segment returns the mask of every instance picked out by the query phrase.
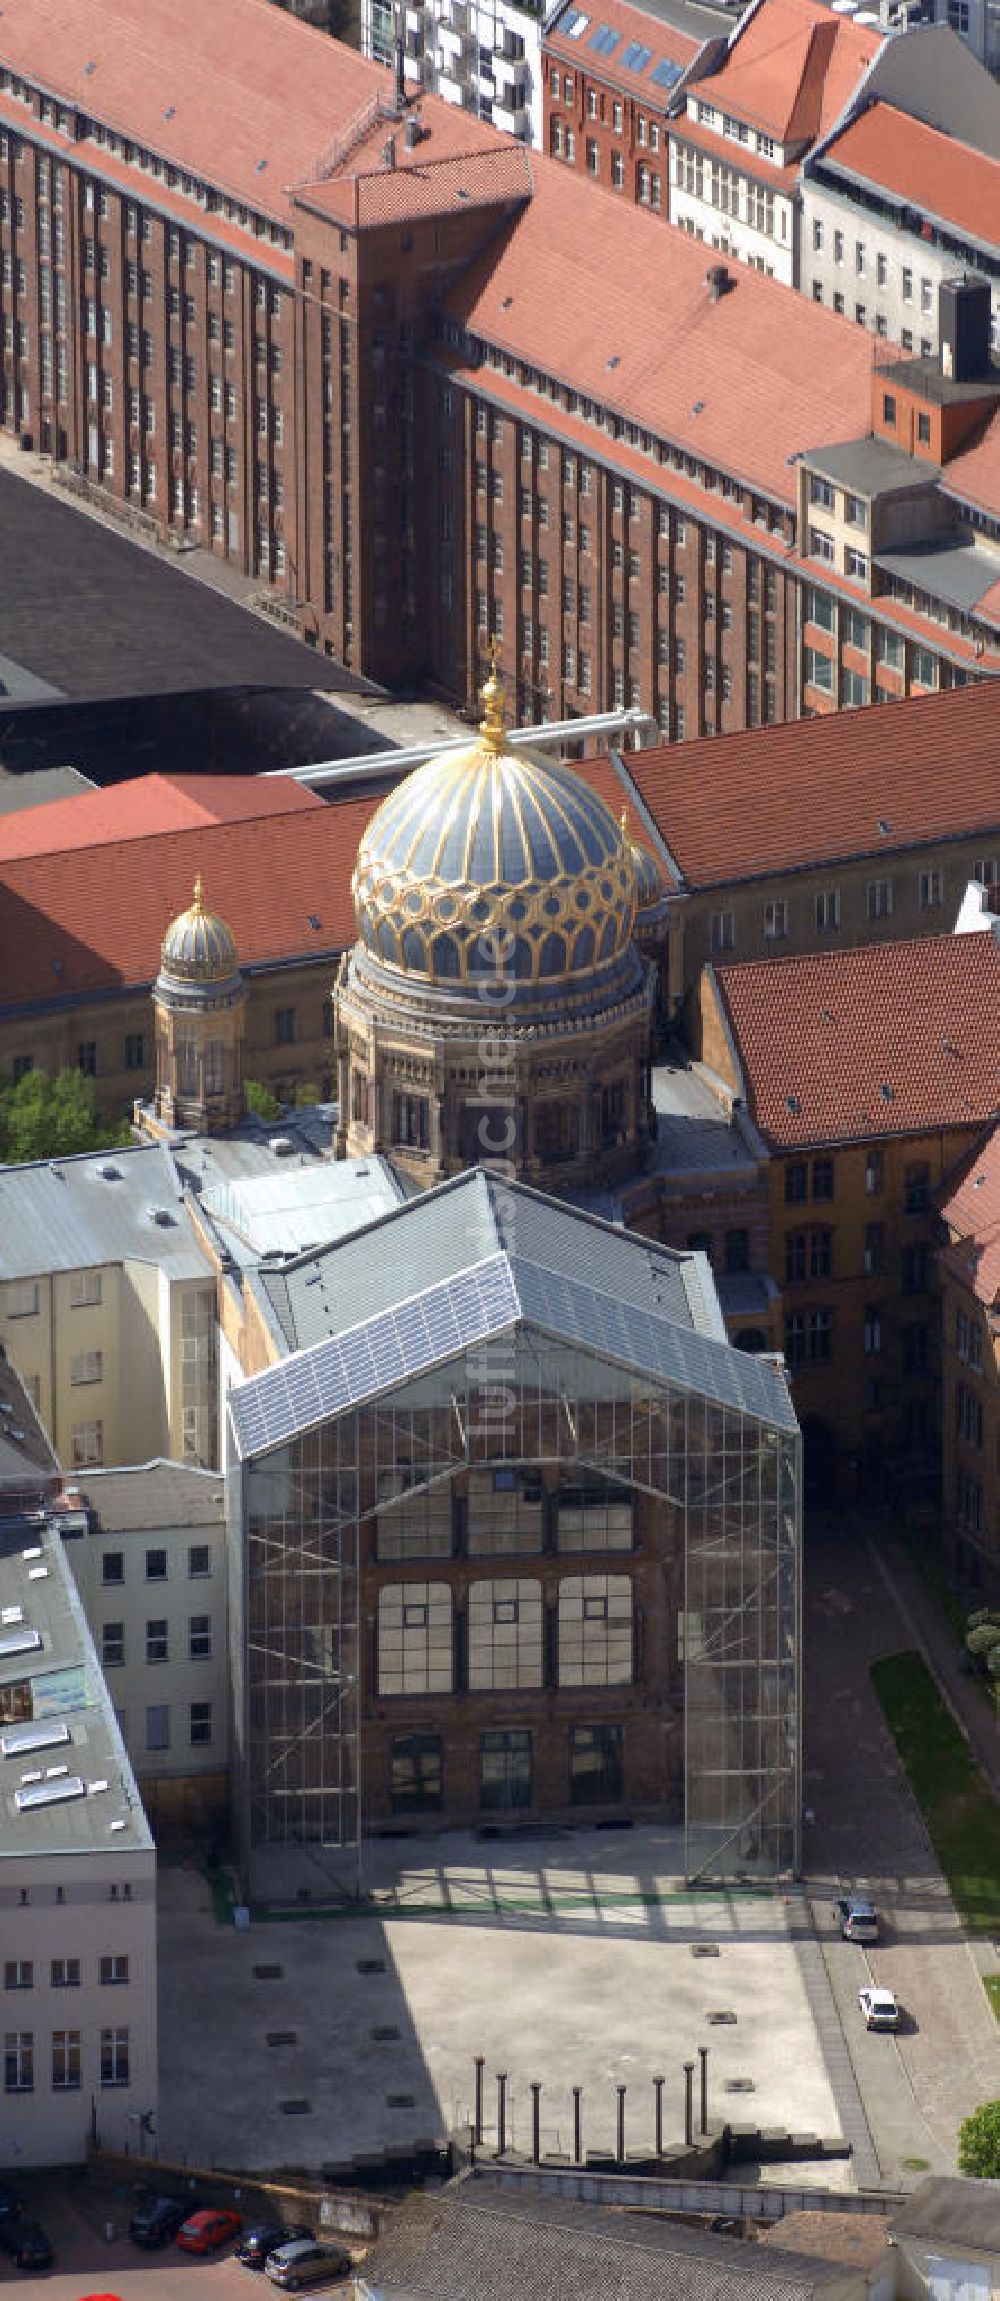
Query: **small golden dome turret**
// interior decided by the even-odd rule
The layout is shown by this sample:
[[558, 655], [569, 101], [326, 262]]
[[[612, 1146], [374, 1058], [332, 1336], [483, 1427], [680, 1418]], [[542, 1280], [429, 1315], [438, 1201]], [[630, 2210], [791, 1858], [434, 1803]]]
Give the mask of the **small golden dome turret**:
[[213, 984], [229, 981], [238, 974], [239, 966], [234, 937], [227, 923], [205, 907], [203, 885], [200, 874], [195, 881], [191, 905], [168, 925], [161, 949], [161, 973], [179, 982]]

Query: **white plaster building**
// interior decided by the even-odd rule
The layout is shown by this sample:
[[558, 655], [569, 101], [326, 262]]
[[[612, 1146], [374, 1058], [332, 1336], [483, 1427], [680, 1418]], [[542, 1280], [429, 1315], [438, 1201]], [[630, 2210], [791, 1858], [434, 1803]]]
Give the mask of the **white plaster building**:
[[106, 1689], [53, 1511], [58, 1473], [23, 1390], [8, 1365], [0, 1366], [0, 1847], [0, 1973], [3, 2021], [3, 2085], [0, 2094], [0, 2162], [9, 2166], [71, 2163], [84, 2157], [93, 2133], [111, 2148], [137, 2150], [142, 2132], [155, 2130], [157, 2091], [155, 1848]]
[[542, 136], [542, 77], [540, 60], [543, 8], [515, 4], [517, 0], [404, 0], [398, 15], [390, 0], [361, 0], [361, 52], [390, 66], [396, 59], [396, 37], [402, 38], [402, 65], [407, 92], [412, 95], [428, 89], [529, 143], [540, 144]]
[[156, 1461], [126, 1468], [90, 1472], [84, 1482], [87, 1511], [79, 1513], [79, 1537], [67, 1542], [67, 1551], [116, 1714], [153, 1825], [178, 1824], [188, 1836], [213, 1834], [225, 1806], [229, 1701], [224, 1481], [220, 1473], [174, 1462]]

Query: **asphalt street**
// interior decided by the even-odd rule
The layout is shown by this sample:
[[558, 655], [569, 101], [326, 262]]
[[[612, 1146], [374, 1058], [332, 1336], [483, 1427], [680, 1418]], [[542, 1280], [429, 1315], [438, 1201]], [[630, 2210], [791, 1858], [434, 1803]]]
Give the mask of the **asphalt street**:
[[[841, 1519], [813, 1522], [807, 1531], [805, 1641], [805, 1861], [809, 1896], [832, 1995], [858, 2086], [882, 2181], [909, 2187], [922, 2171], [955, 2171], [959, 2123], [979, 2102], [1000, 2096], [1000, 2034], [982, 1986], [981, 1971], [1000, 1967], [996, 1946], [966, 1942], [884, 1720], [869, 1676], [878, 1657], [920, 1647], [995, 1782], [998, 1729], [978, 1686], [961, 1673], [955, 1636], [885, 1524]], [[833, 1895], [848, 1883], [866, 1887], [883, 1917], [882, 1940], [869, 1951], [841, 1940], [830, 1909]], [[896, 1992], [905, 2014], [899, 2037], [868, 2033], [861, 2021], [856, 1992], [870, 1978]]]

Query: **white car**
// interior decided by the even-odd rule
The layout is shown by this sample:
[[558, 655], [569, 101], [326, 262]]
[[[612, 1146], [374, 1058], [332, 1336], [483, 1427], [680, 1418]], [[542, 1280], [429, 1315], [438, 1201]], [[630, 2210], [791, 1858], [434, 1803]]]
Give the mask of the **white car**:
[[900, 2009], [894, 1994], [887, 1989], [872, 1986], [862, 1988], [859, 1992], [859, 2005], [868, 2030], [896, 2031], [900, 2022]]

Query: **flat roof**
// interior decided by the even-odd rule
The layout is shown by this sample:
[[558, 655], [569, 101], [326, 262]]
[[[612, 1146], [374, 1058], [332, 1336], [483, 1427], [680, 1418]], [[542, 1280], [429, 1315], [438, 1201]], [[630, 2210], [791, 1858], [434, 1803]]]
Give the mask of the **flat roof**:
[[222, 1472], [205, 1469], [198, 1465], [156, 1457], [148, 1462], [121, 1467], [88, 1469], [78, 1479], [97, 1522], [95, 1532], [136, 1533], [165, 1528], [200, 1528], [225, 1522], [225, 1478]]
[[152, 1852], [151, 1835], [60, 1537], [52, 1520], [26, 1516], [0, 1522], [0, 1686], [15, 1717], [0, 1729], [0, 1859], [103, 1853], [117, 1860], [123, 1853]]
[[168, 1151], [158, 1143], [0, 1169], [0, 1282], [132, 1261], [152, 1263], [173, 1280], [210, 1279], [210, 1267], [199, 1249], [183, 1201], [179, 1176]]
[[[1000, 551], [992, 551], [977, 542], [943, 539], [936, 543], [920, 543], [908, 549], [874, 553], [874, 564], [882, 570], [934, 595], [962, 611], [977, 610], [1000, 583]], [[1000, 600], [992, 604], [995, 619], [1000, 625]]]
[[324, 1243], [333, 1242], [370, 1223], [404, 1201], [404, 1193], [389, 1162], [380, 1156], [334, 1161], [332, 1151], [323, 1163], [310, 1162], [301, 1154], [276, 1159], [267, 1152], [268, 1171], [210, 1185], [202, 1194], [201, 1204], [225, 1233], [235, 1233], [236, 1260], [241, 1260], [240, 1245], [252, 1256], [292, 1255]]
[[[6, 543], [0, 566], [0, 649], [19, 666], [52, 685], [53, 699], [75, 700], [132, 696], [221, 687], [313, 689], [375, 696], [380, 690], [193, 572], [199, 560], [211, 570], [212, 553], [175, 554], [137, 544], [111, 524], [88, 515], [67, 496], [28, 481], [0, 461], [0, 523]], [[9, 709], [0, 697], [0, 754]], [[244, 0], [252, 15], [258, 0]]]
[[902, 491], [908, 488], [930, 489], [940, 477], [939, 467], [929, 461], [909, 456], [888, 442], [869, 435], [864, 437], [803, 452], [802, 461], [824, 476], [865, 496]]

